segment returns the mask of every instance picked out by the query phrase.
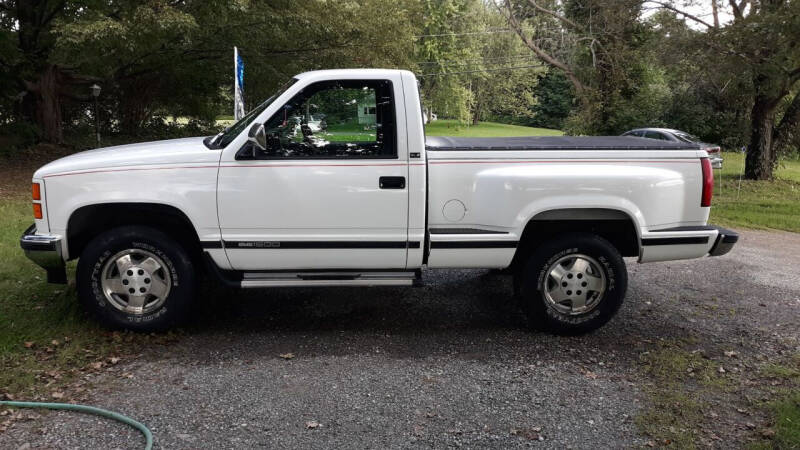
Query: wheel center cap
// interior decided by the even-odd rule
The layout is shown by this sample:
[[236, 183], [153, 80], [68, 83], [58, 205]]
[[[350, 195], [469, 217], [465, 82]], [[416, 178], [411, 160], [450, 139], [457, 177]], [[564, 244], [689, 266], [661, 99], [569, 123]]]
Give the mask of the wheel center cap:
[[146, 295], [150, 290], [152, 279], [152, 275], [146, 270], [140, 267], [132, 266], [121, 274], [121, 278], [124, 289], [131, 295]]
[[587, 284], [585, 278], [585, 276], [582, 272], [572, 271], [562, 276], [560, 282], [561, 290], [569, 296], [578, 295], [583, 295], [586, 291], [585, 287]]

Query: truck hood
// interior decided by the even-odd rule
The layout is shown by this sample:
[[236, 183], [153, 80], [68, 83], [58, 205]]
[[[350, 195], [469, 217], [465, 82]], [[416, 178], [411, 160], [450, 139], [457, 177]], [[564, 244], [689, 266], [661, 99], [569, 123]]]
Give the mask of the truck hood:
[[185, 138], [132, 144], [109, 147], [85, 151], [56, 160], [45, 165], [35, 172], [34, 178], [39, 178], [67, 172], [132, 166], [186, 163], [207, 163], [212, 153], [219, 157], [219, 153], [208, 149], [203, 142], [204, 137]]

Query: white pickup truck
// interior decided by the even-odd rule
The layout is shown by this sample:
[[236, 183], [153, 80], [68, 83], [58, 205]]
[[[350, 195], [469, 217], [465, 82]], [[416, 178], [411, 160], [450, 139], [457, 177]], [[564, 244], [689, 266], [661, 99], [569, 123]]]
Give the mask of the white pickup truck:
[[[76, 283], [80, 301], [109, 325], [139, 330], [163, 329], [183, 319], [197, 296], [196, 283], [209, 276], [229, 285], [244, 288], [299, 286], [407, 286], [422, 283], [422, 268], [503, 268], [514, 274], [516, 295], [532, 326], [558, 333], [583, 333], [605, 324], [621, 306], [628, 285], [624, 256], [648, 262], [727, 254], [739, 237], [733, 232], [707, 224], [714, 181], [707, 154], [696, 146], [629, 137], [426, 138], [417, 81], [411, 71], [356, 69], [307, 72], [296, 77], [238, 122], [217, 136], [118, 146], [83, 152], [54, 161], [37, 170], [33, 177], [34, 224], [22, 235], [21, 244], [28, 257], [47, 270], [48, 281], [66, 283], [65, 261], [78, 258]], [[324, 116], [325, 129], [307, 122]]]

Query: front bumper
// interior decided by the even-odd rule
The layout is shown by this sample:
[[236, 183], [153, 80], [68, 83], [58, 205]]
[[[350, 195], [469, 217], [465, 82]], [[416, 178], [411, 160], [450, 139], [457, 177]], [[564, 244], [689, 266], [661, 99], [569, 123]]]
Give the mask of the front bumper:
[[714, 226], [718, 231], [718, 235], [715, 242], [709, 252], [709, 256], [720, 256], [726, 254], [731, 251], [731, 250], [738, 241], [738, 234], [734, 231], [720, 227]]
[[58, 236], [44, 235], [37, 235], [35, 225], [31, 225], [23, 234], [20, 240], [20, 246], [27, 257], [41, 267], [47, 271], [47, 281], [51, 283], [67, 284], [65, 261], [63, 257], [62, 246], [62, 238]]

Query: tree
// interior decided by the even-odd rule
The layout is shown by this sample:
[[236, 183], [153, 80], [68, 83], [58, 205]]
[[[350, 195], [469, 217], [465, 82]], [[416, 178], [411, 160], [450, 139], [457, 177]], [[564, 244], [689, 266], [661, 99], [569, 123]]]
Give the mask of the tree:
[[[658, 70], [647, 63], [641, 48], [651, 32], [640, 20], [641, 0], [622, 0], [611, 2], [596, 0], [497, 0], [496, 6], [505, 16], [509, 25], [529, 49], [554, 70], [560, 71], [570, 82], [580, 106], [568, 123], [571, 132], [581, 134], [610, 134], [622, 132], [630, 122], [641, 120], [632, 110], [635, 102], [650, 99], [648, 90], [660, 76]], [[647, 114], [659, 114], [651, 107]]]
[[5, 73], [4, 78], [13, 80], [14, 87], [23, 95], [21, 113], [40, 127], [44, 139], [51, 142], [59, 142], [63, 141], [61, 106], [62, 97], [73, 95], [70, 88], [77, 84], [87, 84], [90, 80], [75, 73], [70, 67], [57, 64], [51, 58], [57, 39], [54, 29], [55, 22], [79, 13], [80, 5], [68, 5], [66, 0], [0, 0], [0, 22], [3, 28], [4, 40], [16, 40], [14, 51], [4, 50], [1, 64]]
[[469, 40], [474, 39], [483, 31], [476, 22], [477, 0], [423, 0], [423, 17], [422, 26], [415, 47], [416, 64], [420, 69], [420, 86], [423, 97], [423, 103], [429, 114], [429, 121], [434, 110], [464, 122], [470, 119], [470, 110], [473, 100], [472, 93], [468, 88], [467, 78], [459, 74], [465, 70], [465, 62], [473, 62], [479, 59], [479, 54]]
[[786, 150], [796, 137], [800, 119], [800, 50], [797, 44], [800, 33], [800, 2], [789, 0], [763, 0], [759, 1], [743, 0], [729, 0], [727, 7], [734, 20], [722, 27], [717, 22], [709, 23], [696, 16], [681, 10], [672, 2], [650, 1], [663, 8], [672, 11], [706, 29], [697, 42], [713, 50], [717, 70], [728, 67], [750, 91], [749, 131], [749, 142], [746, 159], [745, 176], [749, 179], [771, 179], [778, 160], [779, 153]]
[[[490, 117], [500, 117], [511, 118], [516, 122], [525, 121], [534, 115], [534, 108], [537, 104], [536, 89], [538, 78], [537, 74], [544, 72], [545, 67], [535, 55], [530, 54], [522, 43], [514, 34], [498, 32], [481, 34], [481, 39], [473, 39], [471, 42], [480, 58], [463, 66], [473, 101], [471, 105], [471, 121], [473, 125]], [[507, 26], [504, 17], [488, 4], [478, 3], [475, 15], [481, 29], [490, 31], [495, 30], [500, 31]]]
[[[114, 0], [0, 0], [0, 80], [6, 81], [1, 92], [7, 99], [26, 91], [18, 119], [36, 122], [48, 142], [62, 142], [64, 124], [83, 120], [90, 115], [88, 85], [95, 82], [103, 86], [102, 103], [108, 131], [138, 134], [146, 124], [160, 122], [159, 116], [190, 116], [211, 120], [221, 110], [232, 85], [231, 51], [237, 44], [247, 60], [246, 91], [250, 106], [267, 97], [294, 73], [319, 68], [379, 66], [399, 67], [411, 65], [411, 47], [416, 28], [411, 19], [420, 13], [417, 0], [402, 0], [390, 3], [374, 0], [328, 2], [324, 0]], [[12, 104], [6, 100], [0, 117], [6, 117]]]
[[530, 120], [526, 124], [532, 126], [555, 129], [563, 129], [568, 118], [573, 108], [574, 96], [571, 89], [569, 80], [558, 70], [550, 69], [539, 77], [536, 90], [537, 102], [533, 109], [533, 114]]

